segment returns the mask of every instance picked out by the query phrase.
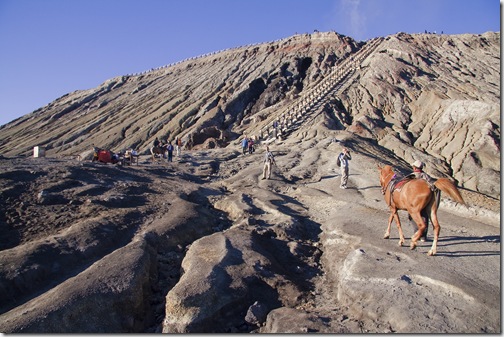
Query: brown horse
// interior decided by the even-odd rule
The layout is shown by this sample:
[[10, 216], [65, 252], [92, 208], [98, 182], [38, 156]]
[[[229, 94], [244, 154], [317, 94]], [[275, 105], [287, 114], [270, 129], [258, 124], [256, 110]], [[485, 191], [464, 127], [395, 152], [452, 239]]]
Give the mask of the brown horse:
[[157, 154], [163, 156], [167, 150], [167, 145], [164, 145], [160, 146], [154, 146], [150, 148], [150, 153], [151, 151], [153, 161], [156, 161], [155, 156]]
[[[434, 229], [434, 238], [432, 246], [428, 253], [429, 256], [436, 255], [437, 243], [440, 231], [440, 226], [438, 222], [437, 213], [439, 202], [436, 198], [436, 193], [432, 191], [428, 183], [423, 179], [413, 179], [408, 181], [398, 189], [390, 190], [390, 186], [395, 174], [390, 165], [382, 167], [378, 165], [380, 173], [380, 182], [385, 201], [390, 207], [390, 215], [387, 230], [384, 236], [385, 239], [389, 239], [392, 220], [395, 219], [400, 237], [399, 244], [401, 247], [404, 242], [404, 238], [397, 210], [406, 210], [411, 216], [419, 228], [411, 238], [410, 249], [415, 249], [418, 241], [426, 229], [426, 225], [421, 215], [421, 211], [425, 209], [432, 222]], [[446, 193], [458, 203], [465, 204], [465, 203], [456, 186], [448, 178], [440, 178], [434, 184], [435, 187]], [[441, 194], [437, 194], [439, 198]]]

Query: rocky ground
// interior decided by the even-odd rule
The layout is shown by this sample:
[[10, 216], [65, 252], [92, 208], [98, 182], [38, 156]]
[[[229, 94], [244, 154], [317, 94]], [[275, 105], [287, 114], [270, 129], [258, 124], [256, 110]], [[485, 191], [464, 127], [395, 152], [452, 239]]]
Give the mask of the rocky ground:
[[[222, 149], [184, 151], [171, 164], [164, 161], [153, 162], [149, 156], [141, 156], [139, 166], [117, 166], [70, 158], [3, 157], [0, 161], [0, 258], [0, 332], [220, 332], [421, 333], [501, 333], [500, 200], [464, 189], [460, 190], [468, 206], [457, 205], [444, 194], [439, 213], [441, 233], [436, 257], [427, 256], [433, 235], [411, 252], [408, 243], [413, 231], [404, 212], [400, 213], [407, 241], [405, 246], [399, 247], [397, 230], [393, 227], [391, 239], [383, 239], [389, 213], [380, 191], [377, 164], [391, 163], [398, 171], [407, 171], [408, 165], [380, 146], [344, 131], [328, 130], [320, 120], [314, 127], [298, 131], [285, 141], [274, 142], [270, 145], [278, 163], [270, 180], [261, 180], [263, 144], [251, 155], [243, 155], [237, 143]], [[352, 152], [348, 190], [339, 189], [340, 175], [336, 166], [336, 157], [343, 145]]]

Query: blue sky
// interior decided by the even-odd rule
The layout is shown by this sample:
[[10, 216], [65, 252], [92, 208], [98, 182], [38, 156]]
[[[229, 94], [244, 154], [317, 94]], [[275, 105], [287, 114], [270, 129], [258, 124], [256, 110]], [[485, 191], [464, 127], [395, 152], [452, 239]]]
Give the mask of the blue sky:
[[489, 31], [500, 31], [500, 0], [224, 0], [0, 0], [0, 125], [33, 111], [72, 91], [94, 88], [112, 77], [143, 71], [206, 53], [253, 43], [270, 41], [301, 33], [311, 33], [315, 30], [336, 32], [361, 40], [403, 32], [416, 33], [427, 31], [447, 34], [482, 33]]

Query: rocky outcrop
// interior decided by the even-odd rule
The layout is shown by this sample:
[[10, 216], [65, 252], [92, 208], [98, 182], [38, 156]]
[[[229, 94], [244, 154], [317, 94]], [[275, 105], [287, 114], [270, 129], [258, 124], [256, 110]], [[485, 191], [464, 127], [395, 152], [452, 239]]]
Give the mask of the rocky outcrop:
[[[152, 252], [144, 243], [136, 242], [121, 248], [92, 265], [77, 276], [72, 277], [49, 290], [42, 296], [36, 297], [2, 316], [1, 331], [28, 333], [55, 333], [65, 331], [69, 333], [114, 332], [125, 332], [137, 330], [154, 321], [148, 309], [150, 304], [145, 302], [151, 292], [150, 283], [150, 276], [156, 269], [150, 270], [154, 266]], [[30, 287], [37, 287], [38, 279], [28, 281]]]
[[418, 35], [398, 34], [386, 38], [364, 64], [359, 76], [341, 96], [343, 109], [349, 112], [354, 122], [349, 130], [377, 140], [379, 144], [391, 150], [399, 156], [409, 162], [419, 159], [425, 162], [430, 172], [436, 176], [451, 176], [462, 186], [495, 197], [500, 196], [499, 178], [500, 136], [499, 118], [500, 110], [500, 87], [498, 80], [500, 73], [498, 52], [500, 35], [495, 33], [487, 33], [479, 36], [469, 35]]
[[[268, 233], [259, 236], [253, 232], [233, 228], [223, 233], [218, 233], [201, 239], [193, 243], [182, 263], [183, 273], [179, 283], [166, 296], [166, 313], [162, 332], [171, 333], [178, 333], [203, 331], [212, 332], [228, 332], [243, 324], [248, 309], [255, 301], [260, 301], [267, 309], [266, 313], [282, 304], [278, 298], [289, 298], [294, 301], [302, 296], [301, 282], [295, 278], [296, 261], [282, 251], [288, 251], [288, 247], [279, 247], [284, 242], [272, 240]], [[290, 294], [278, 294], [279, 290]], [[231, 311], [235, 314], [231, 317], [227, 314]], [[293, 303], [282, 303], [291, 307]]]

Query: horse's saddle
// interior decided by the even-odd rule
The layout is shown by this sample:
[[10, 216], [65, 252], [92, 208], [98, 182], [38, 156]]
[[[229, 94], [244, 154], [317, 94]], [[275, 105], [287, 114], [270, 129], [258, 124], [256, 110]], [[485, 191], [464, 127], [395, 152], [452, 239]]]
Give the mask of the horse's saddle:
[[416, 177], [413, 175], [409, 175], [402, 177], [403, 176], [398, 176], [392, 179], [390, 184], [389, 187], [391, 194], [396, 190], [400, 191], [403, 186], [408, 182], [414, 179]]
[[[414, 179], [416, 179], [414, 172], [403, 177], [402, 176], [398, 176], [392, 179], [389, 187], [391, 194], [395, 190], [396, 190], [400, 191], [403, 186], [408, 182]], [[437, 192], [437, 189], [433, 183], [433, 182], [429, 181], [426, 179], [424, 179], [428, 184], [430, 188], [433, 192]]]

